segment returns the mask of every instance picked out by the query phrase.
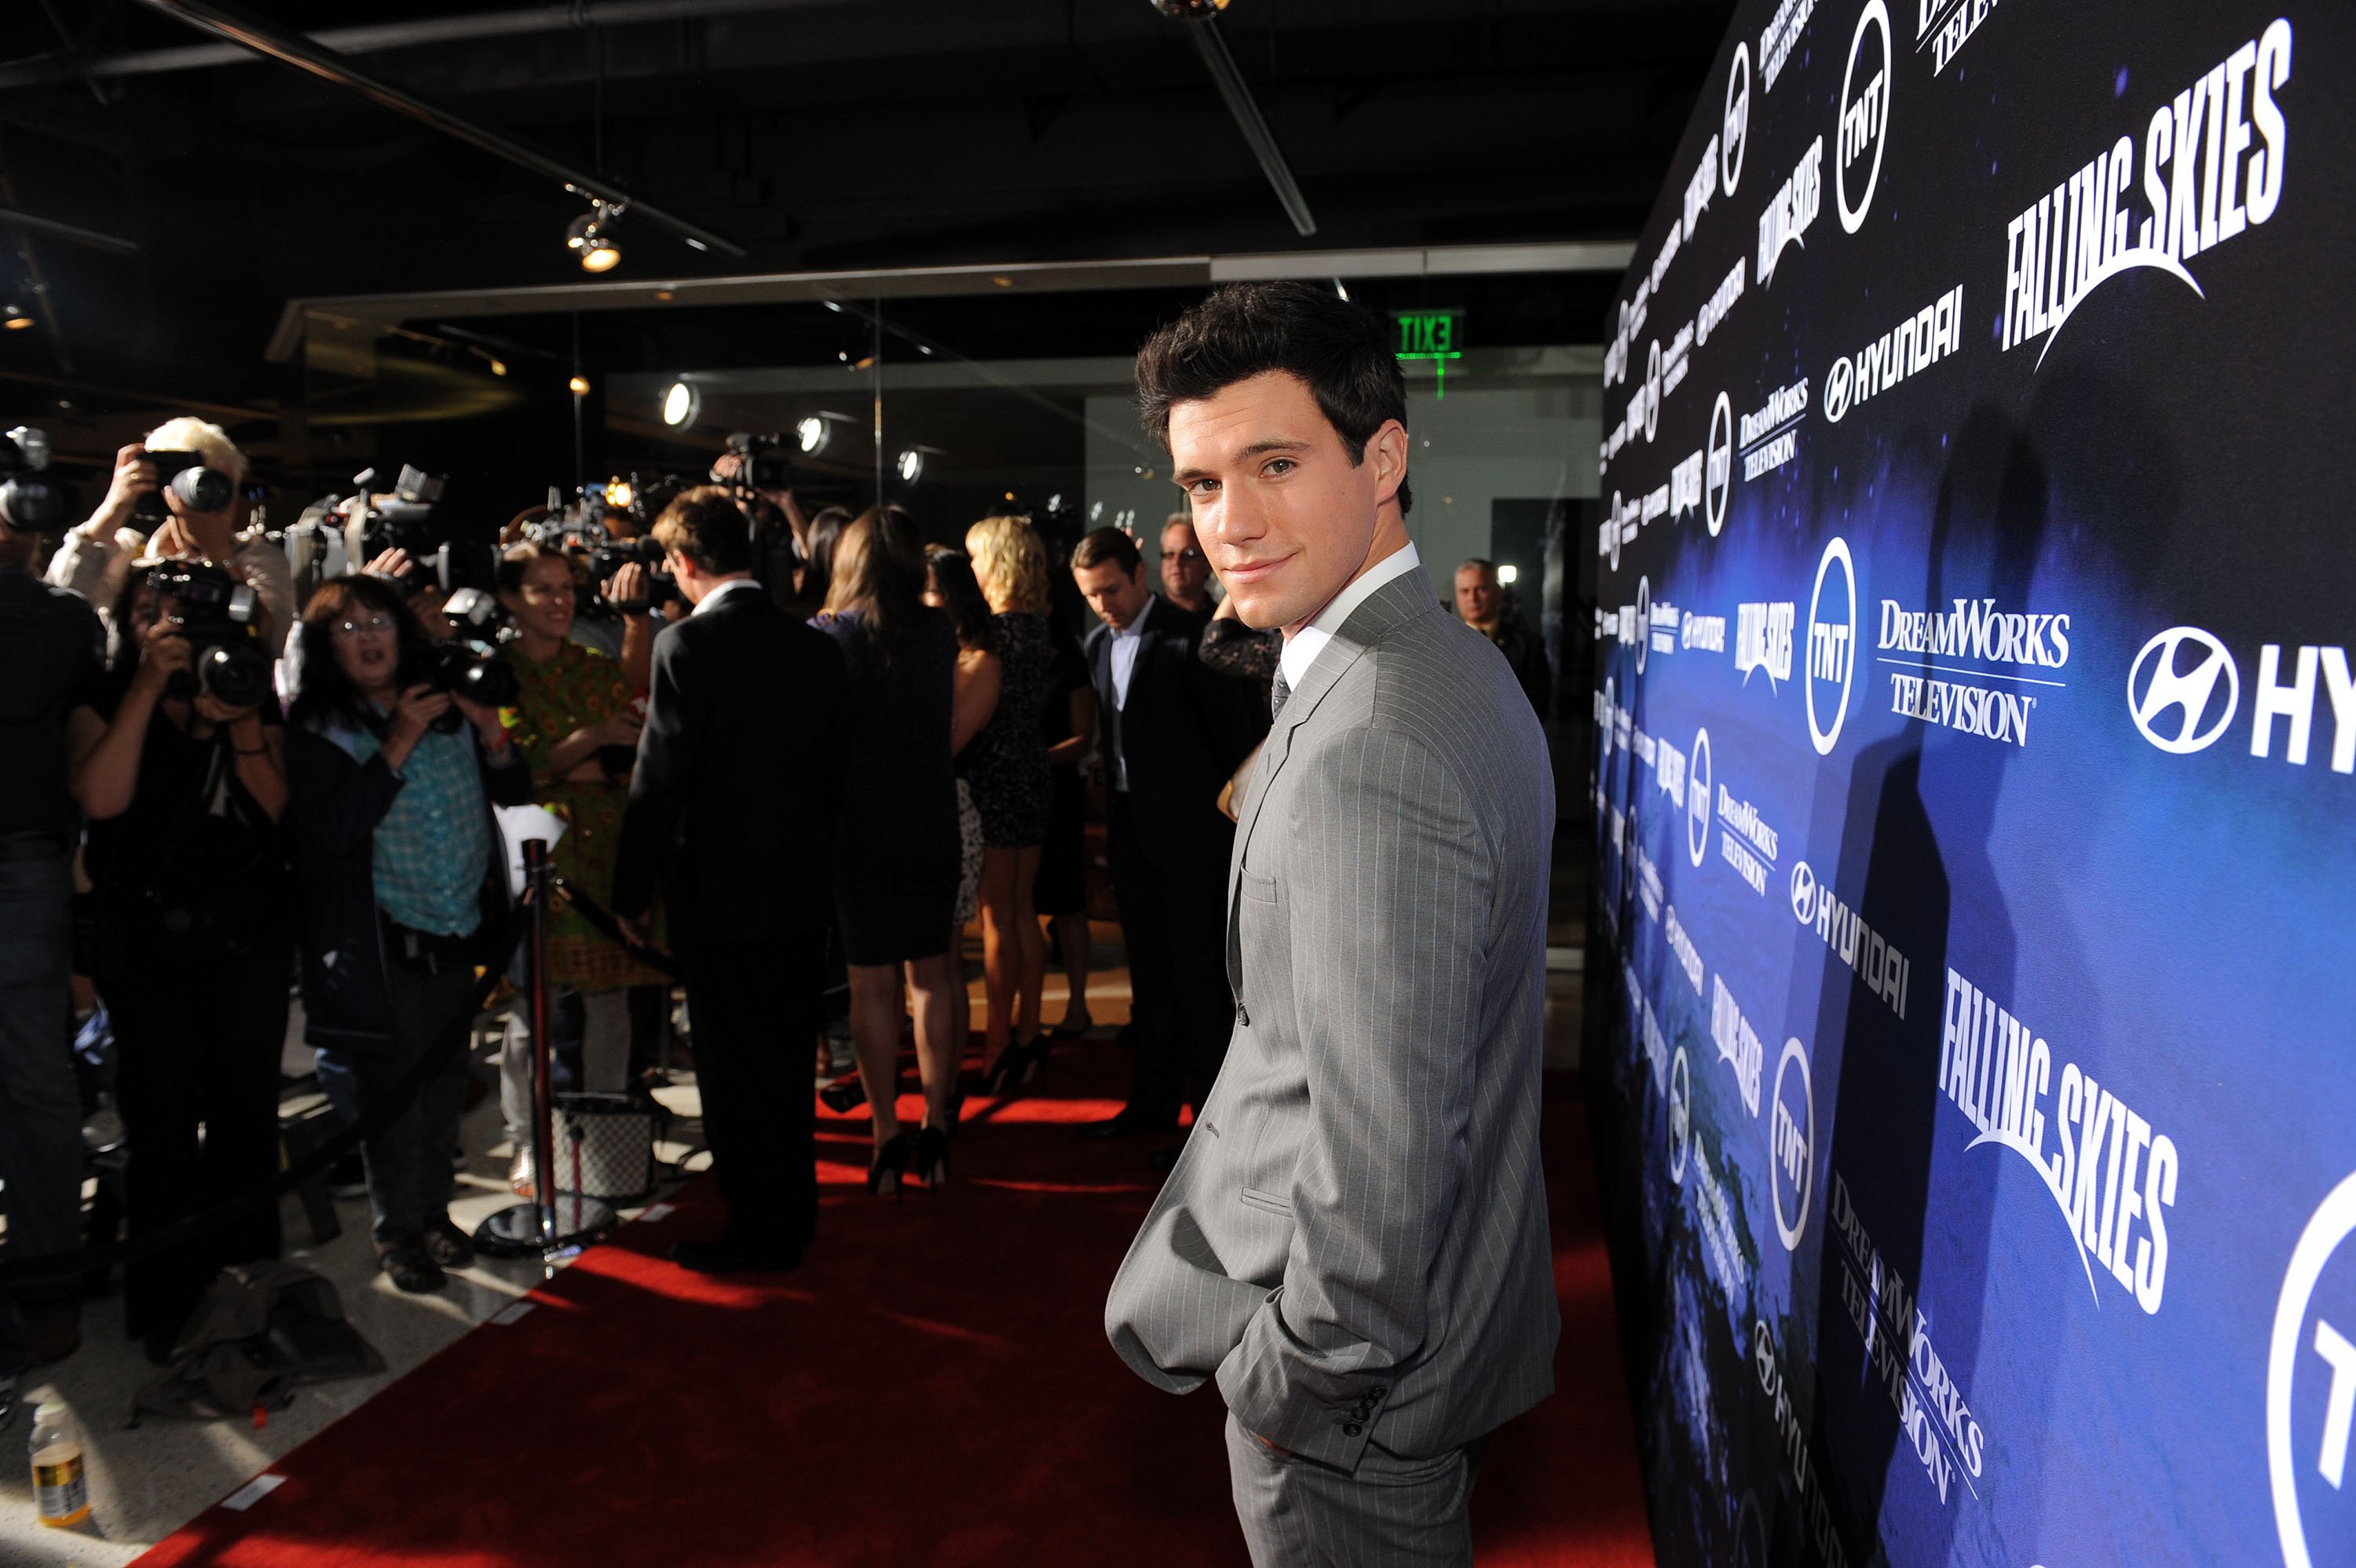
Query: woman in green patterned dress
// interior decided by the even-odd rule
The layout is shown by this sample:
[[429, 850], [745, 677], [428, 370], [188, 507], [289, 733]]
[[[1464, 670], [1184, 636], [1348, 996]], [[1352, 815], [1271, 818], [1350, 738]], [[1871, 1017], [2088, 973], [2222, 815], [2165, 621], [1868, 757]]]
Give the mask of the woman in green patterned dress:
[[[652, 632], [644, 612], [627, 618], [621, 660], [569, 640], [577, 604], [572, 560], [554, 548], [528, 544], [509, 549], [498, 567], [499, 597], [519, 634], [503, 650], [521, 686], [519, 702], [502, 714], [511, 740], [531, 767], [535, 800], [568, 825], [550, 856], [554, 872], [600, 901], [611, 884], [620, 821], [642, 718], [628, 667], [644, 664]], [[552, 990], [579, 994], [584, 1012], [580, 1089], [618, 1093], [626, 1085], [631, 1045], [626, 990], [666, 982], [664, 976], [594, 929], [577, 908], [552, 909], [546, 965]], [[515, 1150], [509, 1183], [519, 1194], [531, 1191], [530, 1033], [528, 1013], [511, 1011], [502, 1066], [502, 1109]], [[643, 582], [623, 579], [643, 570], [633, 563], [616, 575], [614, 598], [643, 602]]]

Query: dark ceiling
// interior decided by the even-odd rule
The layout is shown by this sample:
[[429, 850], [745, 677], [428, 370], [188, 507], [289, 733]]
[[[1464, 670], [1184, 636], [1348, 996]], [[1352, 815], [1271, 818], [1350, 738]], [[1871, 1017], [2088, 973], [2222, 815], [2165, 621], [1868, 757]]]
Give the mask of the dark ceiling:
[[[348, 45], [354, 66], [742, 246], [744, 260], [698, 252], [641, 218], [622, 221], [620, 278], [1633, 237], [1645, 218], [1731, 12], [1730, 0], [1237, 0], [1216, 23], [1306, 195], [1318, 231], [1296, 234], [1184, 29], [1143, 0], [238, 0], [246, 15], [285, 29], [425, 28], [439, 41]], [[326, 389], [317, 368], [265, 363], [262, 347], [289, 297], [580, 282], [562, 234], [586, 203], [540, 176], [280, 64], [250, 59], [161, 70], [138, 57], [220, 42], [140, 0], [9, 0], [0, 35], [0, 206], [135, 240], [136, 256], [114, 256], [19, 228], [0, 228], [0, 289], [40, 317], [34, 330], [0, 332], [0, 417], [40, 421], [90, 477], [161, 408], [192, 406], [223, 420], [283, 484], [310, 483], [389, 444], [521, 487], [588, 432], [584, 462], [628, 454], [603, 444], [602, 377], [620, 371], [836, 360], [855, 358], [862, 328], [804, 304], [474, 318], [461, 325], [418, 317], [427, 338], [384, 339], [373, 384]], [[895, 302], [894, 318], [973, 358], [1121, 355], [1192, 295], [1162, 291]], [[1592, 273], [1367, 282], [1353, 292], [1374, 305], [1465, 305], [1484, 346], [1595, 341], [1615, 279]], [[517, 363], [516, 378], [491, 385], [483, 340]], [[583, 27], [618, 5], [667, 19]], [[599, 385], [584, 408], [562, 388], [576, 365]]]

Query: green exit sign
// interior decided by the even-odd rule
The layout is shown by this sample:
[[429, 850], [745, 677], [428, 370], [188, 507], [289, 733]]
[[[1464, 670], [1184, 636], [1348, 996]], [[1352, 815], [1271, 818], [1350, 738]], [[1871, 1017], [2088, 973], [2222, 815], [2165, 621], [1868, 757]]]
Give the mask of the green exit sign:
[[1436, 396], [1444, 399], [1445, 373], [1448, 362], [1463, 357], [1463, 312], [1459, 309], [1427, 309], [1392, 312], [1398, 331], [1396, 353], [1402, 361], [1430, 361], [1435, 368]]

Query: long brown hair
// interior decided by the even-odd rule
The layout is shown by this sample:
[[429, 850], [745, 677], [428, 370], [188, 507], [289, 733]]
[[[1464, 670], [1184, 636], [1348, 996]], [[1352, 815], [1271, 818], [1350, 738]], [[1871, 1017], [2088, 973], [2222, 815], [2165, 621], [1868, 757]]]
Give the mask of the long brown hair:
[[845, 528], [835, 549], [824, 612], [830, 615], [852, 617], [864, 635], [889, 653], [915, 628], [926, 608], [921, 602], [926, 571], [912, 520], [903, 508], [889, 506], [868, 508]]

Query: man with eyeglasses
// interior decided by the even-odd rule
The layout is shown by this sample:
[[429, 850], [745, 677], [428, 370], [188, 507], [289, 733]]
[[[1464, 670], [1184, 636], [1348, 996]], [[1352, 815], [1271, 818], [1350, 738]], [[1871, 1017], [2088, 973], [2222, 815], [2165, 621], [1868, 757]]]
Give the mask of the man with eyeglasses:
[[1188, 514], [1180, 512], [1169, 516], [1161, 536], [1161, 574], [1165, 595], [1173, 605], [1194, 615], [1208, 616], [1215, 604], [1208, 592], [1211, 577], [1209, 566]]

